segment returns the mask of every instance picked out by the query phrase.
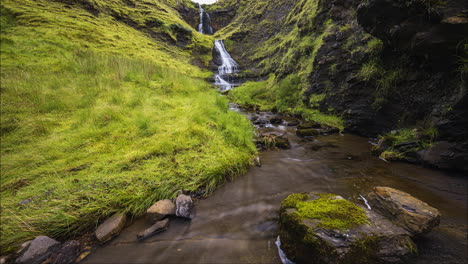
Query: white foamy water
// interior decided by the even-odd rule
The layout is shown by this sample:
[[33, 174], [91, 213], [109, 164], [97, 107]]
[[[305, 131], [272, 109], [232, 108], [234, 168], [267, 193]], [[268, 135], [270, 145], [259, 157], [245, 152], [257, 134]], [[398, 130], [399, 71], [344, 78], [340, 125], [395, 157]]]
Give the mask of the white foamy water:
[[277, 247], [280, 258], [282, 263], [285, 264], [295, 264], [295, 263], [288, 259], [285, 254], [281, 248], [281, 243], [279, 235], [275, 243]]
[[362, 199], [369, 210], [371, 210], [371, 207], [368, 202], [366, 198], [365, 198], [361, 195], [359, 193], [360, 198]]
[[[208, 13], [199, 5], [200, 15], [199, 13], [199, 18], [200, 22], [198, 26], [198, 32], [204, 34], [213, 34], [213, 29], [210, 24], [211, 20], [211, 19]], [[204, 24], [205, 19], [203, 18], [206, 18], [206, 21], [208, 22], [208, 26]], [[207, 32], [205, 32], [205, 28], [207, 28]]]
[[225, 48], [224, 43], [222, 40], [215, 40], [215, 47], [219, 54], [222, 62], [222, 65], [218, 67], [218, 71], [219, 75], [222, 75], [231, 74], [237, 71], [238, 69], [238, 65], [235, 61], [230, 55]]

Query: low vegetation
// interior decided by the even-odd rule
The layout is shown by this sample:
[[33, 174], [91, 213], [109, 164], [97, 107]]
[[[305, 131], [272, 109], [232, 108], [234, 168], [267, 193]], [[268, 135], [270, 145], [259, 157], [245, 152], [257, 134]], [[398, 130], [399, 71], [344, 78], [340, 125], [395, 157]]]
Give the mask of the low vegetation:
[[233, 90], [229, 94], [229, 98], [233, 101], [247, 107], [264, 111], [278, 111], [287, 114], [300, 116], [307, 120], [314, 121], [342, 129], [345, 127], [343, 121], [340, 117], [330, 114], [326, 114], [313, 107], [317, 107], [317, 101], [324, 100], [324, 95], [316, 96], [312, 96], [308, 106], [305, 105], [300, 95], [300, 79], [293, 75], [291, 75], [282, 80], [277, 81], [273, 73], [267, 80], [256, 82], [247, 82]]
[[[102, 219], [115, 212], [123, 212], [139, 216], [157, 199], [174, 197], [179, 189], [193, 191], [202, 189], [208, 193], [219, 185], [235, 176], [245, 172], [255, 151], [251, 125], [243, 116], [228, 110], [228, 100], [217, 93], [213, 87], [202, 79], [212, 74], [190, 64], [193, 54], [199, 54], [202, 61], [211, 59], [211, 37], [192, 32], [182, 48], [177, 30], [188, 27], [172, 8], [176, 1], [163, 1], [159, 3], [166, 12], [159, 13], [161, 9], [151, 7], [155, 19], [162, 21], [161, 28], [150, 32], [147, 28], [112, 15], [117, 12], [133, 21], [138, 21], [138, 6], [151, 5], [152, 1], [131, 1], [136, 7], [131, 7], [120, 1], [93, 1], [93, 8], [100, 12], [95, 16], [78, 4], [67, 6], [57, 1], [2, 1], [1, 57], [2, 61], [1, 120], [1, 235], [2, 253], [12, 250], [21, 242], [38, 235], [47, 235], [53, 237], [69, 237], [96, 225]], [[174, 46], [164, 39], [167, 34], [160, 34], [159, 30], [174, 30]]]

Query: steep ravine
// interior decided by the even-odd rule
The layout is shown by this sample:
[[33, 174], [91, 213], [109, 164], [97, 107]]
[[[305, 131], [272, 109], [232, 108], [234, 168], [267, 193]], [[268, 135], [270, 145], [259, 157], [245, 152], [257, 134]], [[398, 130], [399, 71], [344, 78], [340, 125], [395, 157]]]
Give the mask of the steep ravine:
[[[322, 112], [342, 117], [346, 131], [365, 136], [383, 136], [393, 131], [415, 130], [406, 142], [416, 141], [412, 148], [399, 148], [395, 142], [386, 146], [393, 159], [400, 159], [443, 169], [467, 171], [468, 152], [467, 115], [467, 42], [468, 23], [466, 2], [457, 0], [451, 1], [400, 0], [396, 1], [376, 0], [363, 2], [358, 0], [244, 1], [222, 0], [207, 9], [213, 20], [222, 20], [216, 10], [226, 10], [226, 5], [231, 4], [231, 13], [236, 14], [229, 25], [217, 32], [216, 37], [229, 40], [228, 49], [246, 72], [246, 76], [256, 76], [256, 80], [265, 80], [270, 73], [275, 75], [269, 98], [273, 98], [272, 108], [285, 108], [281, 98], [286, 95], [295, 99], [286, 106], [300, 113], [302, 108], [317, 109]], [[298, 88], [283, 92], [278, 86], [289, 78], [298, 80]]]

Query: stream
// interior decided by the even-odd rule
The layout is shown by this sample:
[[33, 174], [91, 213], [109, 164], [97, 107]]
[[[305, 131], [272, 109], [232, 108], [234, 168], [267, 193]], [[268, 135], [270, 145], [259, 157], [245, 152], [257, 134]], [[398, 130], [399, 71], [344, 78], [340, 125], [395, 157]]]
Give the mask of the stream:
[[[171, 219], [169, 230], [143, 241], [137, 241], [136, 234], [147, 228], [148, 224], [144, 218], [137, 219], [128, 225], [117, 238], [108, 243], [97, 247], [83, 263], [282, 263], [281, 253], [276, 246], [278, 211], [281, 201], [291, 193], [308, 192], [334, 193], [366, 206], [362, 195], [367, 194], [374, 186], [387, 186], [407, 192], [438, 209], [442, 215], [440, 226], [427, 235], [417, 240], [420, 255], [413, 263], [421, 264], [452, 263], [466, 263], [467, 255], [467, 184], [466, 177], [460, 174], [429, 169], [405, 163], [388, 163], [371, 155], [372, 142], [368, 139], [349, 134], [335, 134], [309, 139], [297, 137], [295, 133], [297, 127], [265, 122], [256, 127], [268, 127], [271, 131], [285, 134], [291, 145], [290, 149], [265, 151], [260, 154], [262, 166], [251, 168], [248, 173], [224, 185], [207, 198], [196, 201], [196, 217], [191, 221], [175, 218]], [[216, 40], [215, 47], [220, 55], [223, 63], [215, 76], [215, 83], [222, 92], [231, 89], [235, 86], [229, 82], [228, 76], [238, 70], [238, 66], [226, 50], [221, 40]], [[270, 120], [276, 114], [264, 112], [252, 112], [238, 108], [235, 104], [231, 104], [231, 110], [240, 112], [252, 120]], [[198, 28], [201, 33], [212, 31], [211, 27], [203, 24], [204, 17], [209, 15], [200, 6], [200, 24]]]

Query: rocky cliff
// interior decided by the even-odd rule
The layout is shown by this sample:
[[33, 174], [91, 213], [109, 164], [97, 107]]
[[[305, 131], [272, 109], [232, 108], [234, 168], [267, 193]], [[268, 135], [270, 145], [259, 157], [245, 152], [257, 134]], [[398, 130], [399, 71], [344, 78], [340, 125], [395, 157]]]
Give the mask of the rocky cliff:
[[[361, 1], [355, 0], [245, 1], [222, 0], [209, 9], [213, 21], [231, 19], [223, 15], [227, 5], [231, 4], [231, 14], [235, 14], [230, 24], [219, 31], [215, 37], [227, 39], [228, 48], [244, 69], [261, 80], [274, 73], [274, 83], [278, 84], [285, 79], [297, 80], [297, 85], [286, 92], [271, 88], [272, 98], [285, 97], [291, 98], [296, 103], [276, 104], [274, 108], [278, 110], [302, 108], [317, 109], [324, 113], [339, 116], [344, 120], [345, 130], [362, 135], [373, 137], [390, 133], [398, 140], [387, 142], [388, 157], [424, 163], [438, 167], [467, 170], [468, 135], [466, 128], [468, 123], [466, 91], [467, 81], [467, 62], [466, 55], [468, 48], [466, 38], [468, 31], [467, 7], [465, 1], [407, 0], [375, 0]], [[437, 142], [444, 142], [446, 149], [436, 160], [427, 158], [421, 150], [431, 150]], [[413, 147], [401, 149], [396, 145], [414, 141]], [[401, 131], [410, 131], [404, 139], [399, 138]]]

